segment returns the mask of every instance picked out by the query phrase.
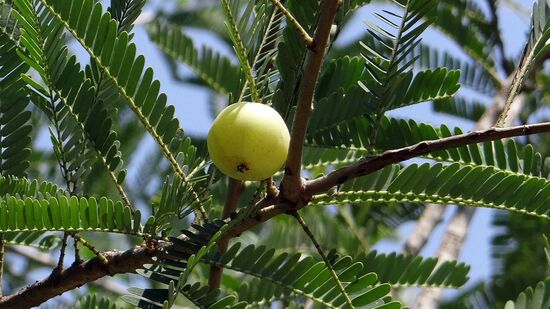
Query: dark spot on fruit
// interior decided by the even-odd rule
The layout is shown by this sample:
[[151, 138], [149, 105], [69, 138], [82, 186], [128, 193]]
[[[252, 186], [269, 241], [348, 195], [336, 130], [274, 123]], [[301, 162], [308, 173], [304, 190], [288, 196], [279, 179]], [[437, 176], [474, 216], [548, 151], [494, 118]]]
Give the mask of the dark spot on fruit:
[[244, 173], [249, 170], [248, 166], [244, 163], [242, 163], [237, 166], [237, 171], [242, 172], [240, 173]]

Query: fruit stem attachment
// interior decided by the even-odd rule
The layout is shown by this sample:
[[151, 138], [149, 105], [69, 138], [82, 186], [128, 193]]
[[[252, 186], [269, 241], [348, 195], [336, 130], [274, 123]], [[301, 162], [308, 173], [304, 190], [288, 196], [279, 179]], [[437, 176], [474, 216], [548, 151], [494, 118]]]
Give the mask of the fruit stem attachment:
[[265, 183], [266, 193], [268, 197], [276, 197], [279, 193], [279, 191], [273, 181], [273, 177], [271, 177], [267, 179], [266, 178]]
[[286, 199], [293, 202], [297, 202], [300, 193], [303, 188], [300, 176], [303, 146], [310, 116], [313, 109], [313, 98], [326, 48], [330, 35], [331, 28], [340, 2], [339, 0], [325, 0], [321, 9], [321, 12], [314, 35], [312, 44], [309, 48], [307, 55], [306, 64], [303, 74], [303, 79], [299, 86], [299, 90], [296, 113], [294, 117], [291, 135], [289, 151], [287, 158], [284, 177], [281, 186], [282, 195]]
[[[222, 215], [222, 219], [227, 219], [235, 212], [242, 194], [244, 190], [244, 183], [238, 180], [228, 177], [228, 190], [224, 207]], [[221, 279], [223, 272], [223, 268], [219, 266], [213, 265], [210, 267], [209, 282], [209, 289], [212, 290], [218, 289], [220, 287]], [[226, 252], [230, 238], [229, 237], [225, 237], [219, 239], [217, 246], [218, 251], [221, 255]]]

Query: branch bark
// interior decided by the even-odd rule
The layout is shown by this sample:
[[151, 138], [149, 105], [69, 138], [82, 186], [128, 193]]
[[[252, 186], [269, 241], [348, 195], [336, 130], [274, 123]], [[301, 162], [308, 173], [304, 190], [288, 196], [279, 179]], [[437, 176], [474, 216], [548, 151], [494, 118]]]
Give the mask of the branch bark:
[[[241, 181], [231, 178], [229, 178], [228, 190], [222, 216], [222, 219], [228, 219], [232, 213], [236, 211], [239, 201], [244, 189], [244, 185]], [[210, 290], [214, 290], [220, 287], [222, 274], [223, 274], [223, 268], [219, 266], [213, 265], [210, 267], [209, 280], [209, 286]], [[222, 254], [226, 252], [230, 238], [223, 238], [218, 241], [217, 245], [218, 251]]]
[[0, 299], [4, 298], [3, 297], [3, 275], [4, 261], [4, 257], [5, 253], [4, 248], [5, 243], [4, 242], [4, 238], [2, 233], [0, 233]]
[[77, 288], [85, 284], [106, 276], [112, 276], [116, 274], [127, 273], [132, 273], [145, 264], [153, 262], [153, 257], [156, 251], [151, 252], [150, 250], [144, 247], [136, 247], [123, 252], [115, 251], [104, 252], [104, 255], [109, 261], [106, 265], [97, 257], [80, 264], [74, 264], [58, 273], [54, 273], [45, 279], [34, 283], [24, 288], [17, 293], [0, 299], [0, 308], [7, 309], [21, 309], [30, 308], [38, 306], [44, 302], [67, 291]]
[[323, 177], [306, 182], [306, 191], [310, 196], [325, 192], [334, 186], [340, 185], [347, 181], [379, 170], [389, 165], [433, 152], [443, 150], [500, 139], [542, 133], [550, 131], [550, 122], [518, 126], [506, 128], [493, 128], [449, 137], [436, 140], [423, 141], [411, 146], [393, 150], [389, 150], [377, 156], [364, 158], [352, 165], [334, 171]]
[[[42, 252], [38, 250], [22, 246], [11, 246], [5, 251], [15, 253], [44, 266], [55, 268], [57, 265], [57, 261], [49, 254]], [[127, 287], [117, 283], [111, 280], [103, 280], [99, 279], [99, 280], [91, 282], [89, 283], [97, 287], [113, 294], [122, 295], [127, 293]]]
[[281, 192], [284, 198], [293, 202], [297, 202], [301, 192], [304, 188], [302, 179], [300, 174], [301, 170], [302, 155], [304, 142], [310, 116], [313, 109], [313, 98], [321, 67], [325, 53], [326, 46], [330, 36], [330, 32], [340, 0], [325, 0], [323, 4], [311, 46], [309, 46], [303, 78], [300, 84], [299, 89], [296, 113], [295, 114], [291, 133], [290, 146], [285, 168], [285, 175], [281, 184]]

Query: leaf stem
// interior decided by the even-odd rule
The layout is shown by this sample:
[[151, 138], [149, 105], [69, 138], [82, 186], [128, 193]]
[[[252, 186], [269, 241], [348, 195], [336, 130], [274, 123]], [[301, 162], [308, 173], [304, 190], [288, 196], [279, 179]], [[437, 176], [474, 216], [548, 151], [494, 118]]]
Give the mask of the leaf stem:
[[301, 226], [304, 231], [310, 239], [314, 245], [317, 251], [325, 263], [331, 275], [345, 299], [350, 308], [354, 308], [354, 307], [350, 298], [338, 277], [326, 255], [322, 249], [320, 245], [311, 231], [304, 220], [297, 211], [294, 211], [289, 214], [294, 217], [298, 222]]
[[234, 48], [240, 61], [243, 70], [248, 82], [252, 99], [255, 102], [260, 102], [260, 98], [257, 89], [255, 81], [253, 75], [253, 70], [248, 61], [246, 49], [242, 40], [240, 36], [239, 31], [237, 27], [235, 18], [232, 13], [228, 0], [221, 0], [228, 24], [227, 25], [231, 38], [235, 46]]
[[313, 45], [314, 40], [294, 17], [284, 6], [279, 0], [270, 0], [282, 13], [297, 31], [307, 46], [310, 47]]

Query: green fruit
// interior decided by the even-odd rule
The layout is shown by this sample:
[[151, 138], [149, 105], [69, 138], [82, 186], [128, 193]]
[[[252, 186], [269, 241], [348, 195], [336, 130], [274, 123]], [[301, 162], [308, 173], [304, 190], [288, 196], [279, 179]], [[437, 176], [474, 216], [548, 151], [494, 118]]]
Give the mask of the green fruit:
[[258, 103], [235, 103], [225, 108], [216, 118], [208, 134], [207, 143], [209, 154], [216, 167], [229, 177], [243, 181], [250, 180], [255, 181], [269, 178], [282, 167], [286, 160], [288, 151], [290, 136], [285, 123], [277, 111], [266, 105]]

